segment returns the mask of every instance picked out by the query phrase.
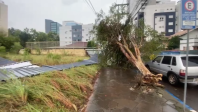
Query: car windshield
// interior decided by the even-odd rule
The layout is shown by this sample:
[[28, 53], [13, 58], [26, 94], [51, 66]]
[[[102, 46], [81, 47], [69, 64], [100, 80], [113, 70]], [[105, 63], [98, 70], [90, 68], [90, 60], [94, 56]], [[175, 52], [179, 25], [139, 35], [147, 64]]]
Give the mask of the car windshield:
[[[189, 56], [188, 66], [191, 67], [198, 66], [198, 56]], [[186, 67], [186, 57], [181, 57], [183, 65]]]

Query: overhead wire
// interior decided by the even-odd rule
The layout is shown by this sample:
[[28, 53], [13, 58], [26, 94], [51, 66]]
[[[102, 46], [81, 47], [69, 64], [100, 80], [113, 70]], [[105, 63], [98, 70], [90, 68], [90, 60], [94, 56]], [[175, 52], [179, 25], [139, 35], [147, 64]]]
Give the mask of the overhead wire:
[[87, 0], [85, 0], [85, 1], [94, 13], [96, 12], [94, 10]]
[[91, 6], [95, 12], [96, 13], [97, 13], [91, 1], [89, 0], [88, 0], [91, 5]]

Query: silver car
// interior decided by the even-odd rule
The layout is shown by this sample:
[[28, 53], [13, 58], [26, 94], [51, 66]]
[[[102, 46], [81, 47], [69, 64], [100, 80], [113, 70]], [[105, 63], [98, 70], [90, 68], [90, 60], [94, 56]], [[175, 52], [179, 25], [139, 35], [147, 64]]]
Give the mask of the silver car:
[[[173, 54], [171, 55], [158, 55], [154, 60], [149, 62], [145, 64], [148, 69], [153, 72], [163, 74], [163, 76], [167, 77], [170, 84], [175, 85], [179, 83], [180, 82], [184, 83], [185, 76], [186, 62], [186, 55], [182, 54]], [[198, 83], [198, 55], [189, 55], [188, 73], [187, 80], [188, 83]]]

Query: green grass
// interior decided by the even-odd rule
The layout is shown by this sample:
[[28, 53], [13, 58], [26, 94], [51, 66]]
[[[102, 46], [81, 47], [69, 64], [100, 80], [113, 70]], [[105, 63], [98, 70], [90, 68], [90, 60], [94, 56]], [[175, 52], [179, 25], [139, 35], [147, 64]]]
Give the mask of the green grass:
[[33, 55], [29, 54], [27, 55], [11, 54], [7, 53], [9, 54], [0, 54], [0, 58], [1, 57], [11, 60], [18, 62], [26, 61], [30, 61], [34, 64], [43, 65], [51, 65], [66, 64], [77, 62], [81, 61], [85, 59], [89, 59], [89, 57], [78, 56], [74, 56], [60, 55], [51, 54], [45, 55]]
[[97, 65], [93, 65], [91, 66], [85, 66], [74, 68], [68, 70], [52, 72], [48, 73], [42, 74], [38, 76], [28, 78], [13, 80], [11, 80], [5, 83], [1, 83], [0, 86], [0, 105], [1, 111], [8, 111], [31, 112], [66, 112], [72, 112], [79, 111], [86, 103], [89, 94], [93, 88], [92, 83], [91, 85], [92, 80], [96, 74], [97, 70], [99, 69]]

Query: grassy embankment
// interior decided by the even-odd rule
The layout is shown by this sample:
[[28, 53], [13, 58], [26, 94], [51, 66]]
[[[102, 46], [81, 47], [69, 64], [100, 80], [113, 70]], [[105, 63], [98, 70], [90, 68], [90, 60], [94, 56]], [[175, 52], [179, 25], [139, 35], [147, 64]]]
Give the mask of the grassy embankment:
[[93, 88], [92, 83], [92, 81], [96, 75], [97, 70], [99, 69], [97, 65], [93, 65], [91, 66], [85, 66], [74, 68], [68, 70], [45, 73], [38, 76], [20, 79], [15, 80], [11, 80], [5, 83], [1, 83], [0, 86], [0, 105], [1, 111], [9, 111], [30, 112], [39, 112], [43, 111], [48, 112], [68, 112], [79, 111], [87, 101], [88, 96], [91, 92]]
[[45, 55], [40, 55], [24, 54], [23, 55], [17, 54], [12, 54], [6, 53], [8, 54], [0, 54], [0, 58], [1, 57], [11, 60], [18, 62], [26, 61], [30, 61], [34, 64], [43, 65], [53, 65], [66, 64], [82, 61], [85, 59], [89, 59], [89, 57], [76, 56], [62, 55], [51, 54]]

